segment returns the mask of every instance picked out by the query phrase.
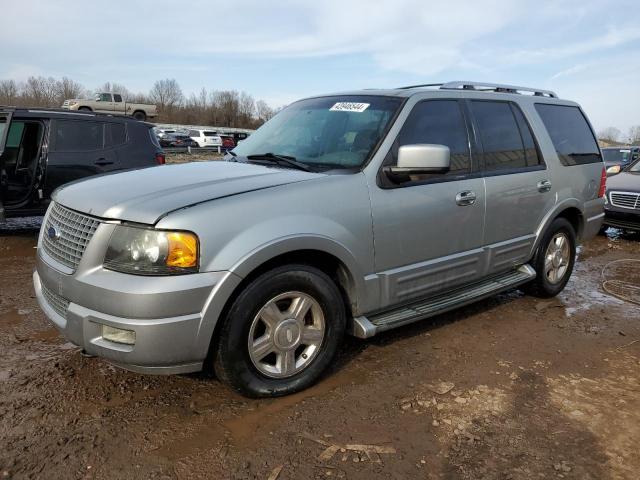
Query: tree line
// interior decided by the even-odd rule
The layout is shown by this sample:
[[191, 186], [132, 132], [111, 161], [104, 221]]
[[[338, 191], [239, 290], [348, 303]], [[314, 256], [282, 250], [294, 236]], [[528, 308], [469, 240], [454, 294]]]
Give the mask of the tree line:
[[599, 130], [597, 135], [599, 140], [602, 140], [609, 143], [626, 143], [630, 145], [640, 145], [640, 125], [630, 127], [626, 135], [623, 134], [621, 130], [615, 127], [607, 127]]
[[32, 76], [20, 83], [14, 80], [0, 80], [0, 105], [24, 107], [60, 107], [66, 99], [79, 98], [92, 98], [95, 92], [110, 92], [122, 94], [126, 101], [132, 102], [157, 104], [159, 115], [156, 121], [160, 123], [171, 123], [197, 125], [210, 125], [240, 128], [256, 128], [273, 116], [277, 111], [262, 100], [255, 100], [251, 94], [234, 90], [208, 90], [204, 87], [196, 94], [185, 95], [175, 79], [165, 79], [156, 81], [148, 93], [133, 93], [125, 86], [117, 83], [107, 82], [94, 90], [88, 90], [81, 84], [67, 77], [60, 79], [41, 76]]

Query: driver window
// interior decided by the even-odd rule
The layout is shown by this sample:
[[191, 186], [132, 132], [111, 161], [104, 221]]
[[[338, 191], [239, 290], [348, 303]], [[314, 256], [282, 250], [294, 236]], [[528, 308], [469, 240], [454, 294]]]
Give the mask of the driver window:
[[471, 164], [468, 135], [460, 103], [455, 100], [432, 100], [418, 103], [414, 107], [402, 128], [391, 151], [392, 158], [391, 164], [396, 165], [399, 146], [417, 144], [435, 144], [448, 146], [451, 154], [451, 164], [450, 171], [445, 174], [436, 174], [412, 176], [411, 181], [424, 181], [446, 176], [459, 176], [468, 174], [471, 170]]

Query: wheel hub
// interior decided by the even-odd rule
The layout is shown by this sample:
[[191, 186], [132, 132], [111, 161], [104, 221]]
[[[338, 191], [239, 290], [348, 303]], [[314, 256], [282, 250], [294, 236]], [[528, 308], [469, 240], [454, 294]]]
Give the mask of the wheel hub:
[[295, 319], [285, 319], [276, 326], [274, 333], [274, 343], [277, 348], [281, 350], [290, 350], [295, 348], [299, 344], [301, 336], [301, 327]]
[[296, 291], [290, 291], [278, 295], [267, 302], [254, 317], [250, 328], [248, 340], [248, 354], [255, 368], [263, 375], [273, 378], [286, 378], [296, 374], [308, 367], [319, 353], [325, 334], [325, 322], [323, 310], [317, 300], [308, 294]]

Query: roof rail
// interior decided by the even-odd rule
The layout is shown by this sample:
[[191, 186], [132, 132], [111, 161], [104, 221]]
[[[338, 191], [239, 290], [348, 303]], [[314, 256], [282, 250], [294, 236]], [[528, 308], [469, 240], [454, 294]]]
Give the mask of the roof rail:
[[442, 87], [444, 83], [434, 83], [430, 84], [423, 84], [413, 85], [400, 87], [397, 89], [411, 89], [416, 88], [435, 87]]
[[445, 83], [440, 86], [441, 89], [458, 89], [507, 93], [518, 94], [522, 92], [526, 92], [533, 93], [533, 95], [554, 98], [558, 98], [558, 95], [553, 91], [534, 88], [500, 84], [489, 83], [468, 81], [454, 81]]

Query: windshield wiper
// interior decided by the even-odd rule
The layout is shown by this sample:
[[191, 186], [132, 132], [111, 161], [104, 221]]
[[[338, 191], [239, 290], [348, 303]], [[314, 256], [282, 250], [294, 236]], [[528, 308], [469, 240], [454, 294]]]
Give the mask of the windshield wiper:
[[295, 157], [284, 155], [275, 154], [270, 152], [266, 152], [268, 153], [248, 155], [245, 157], [250, 160], [264, 160], [269, 161], [275, 163], [279, 165], [287, 165], [294, 168], [305, 171], [309, 172], [313, 171], [309, 166], [301, 162], [297, 161]]

